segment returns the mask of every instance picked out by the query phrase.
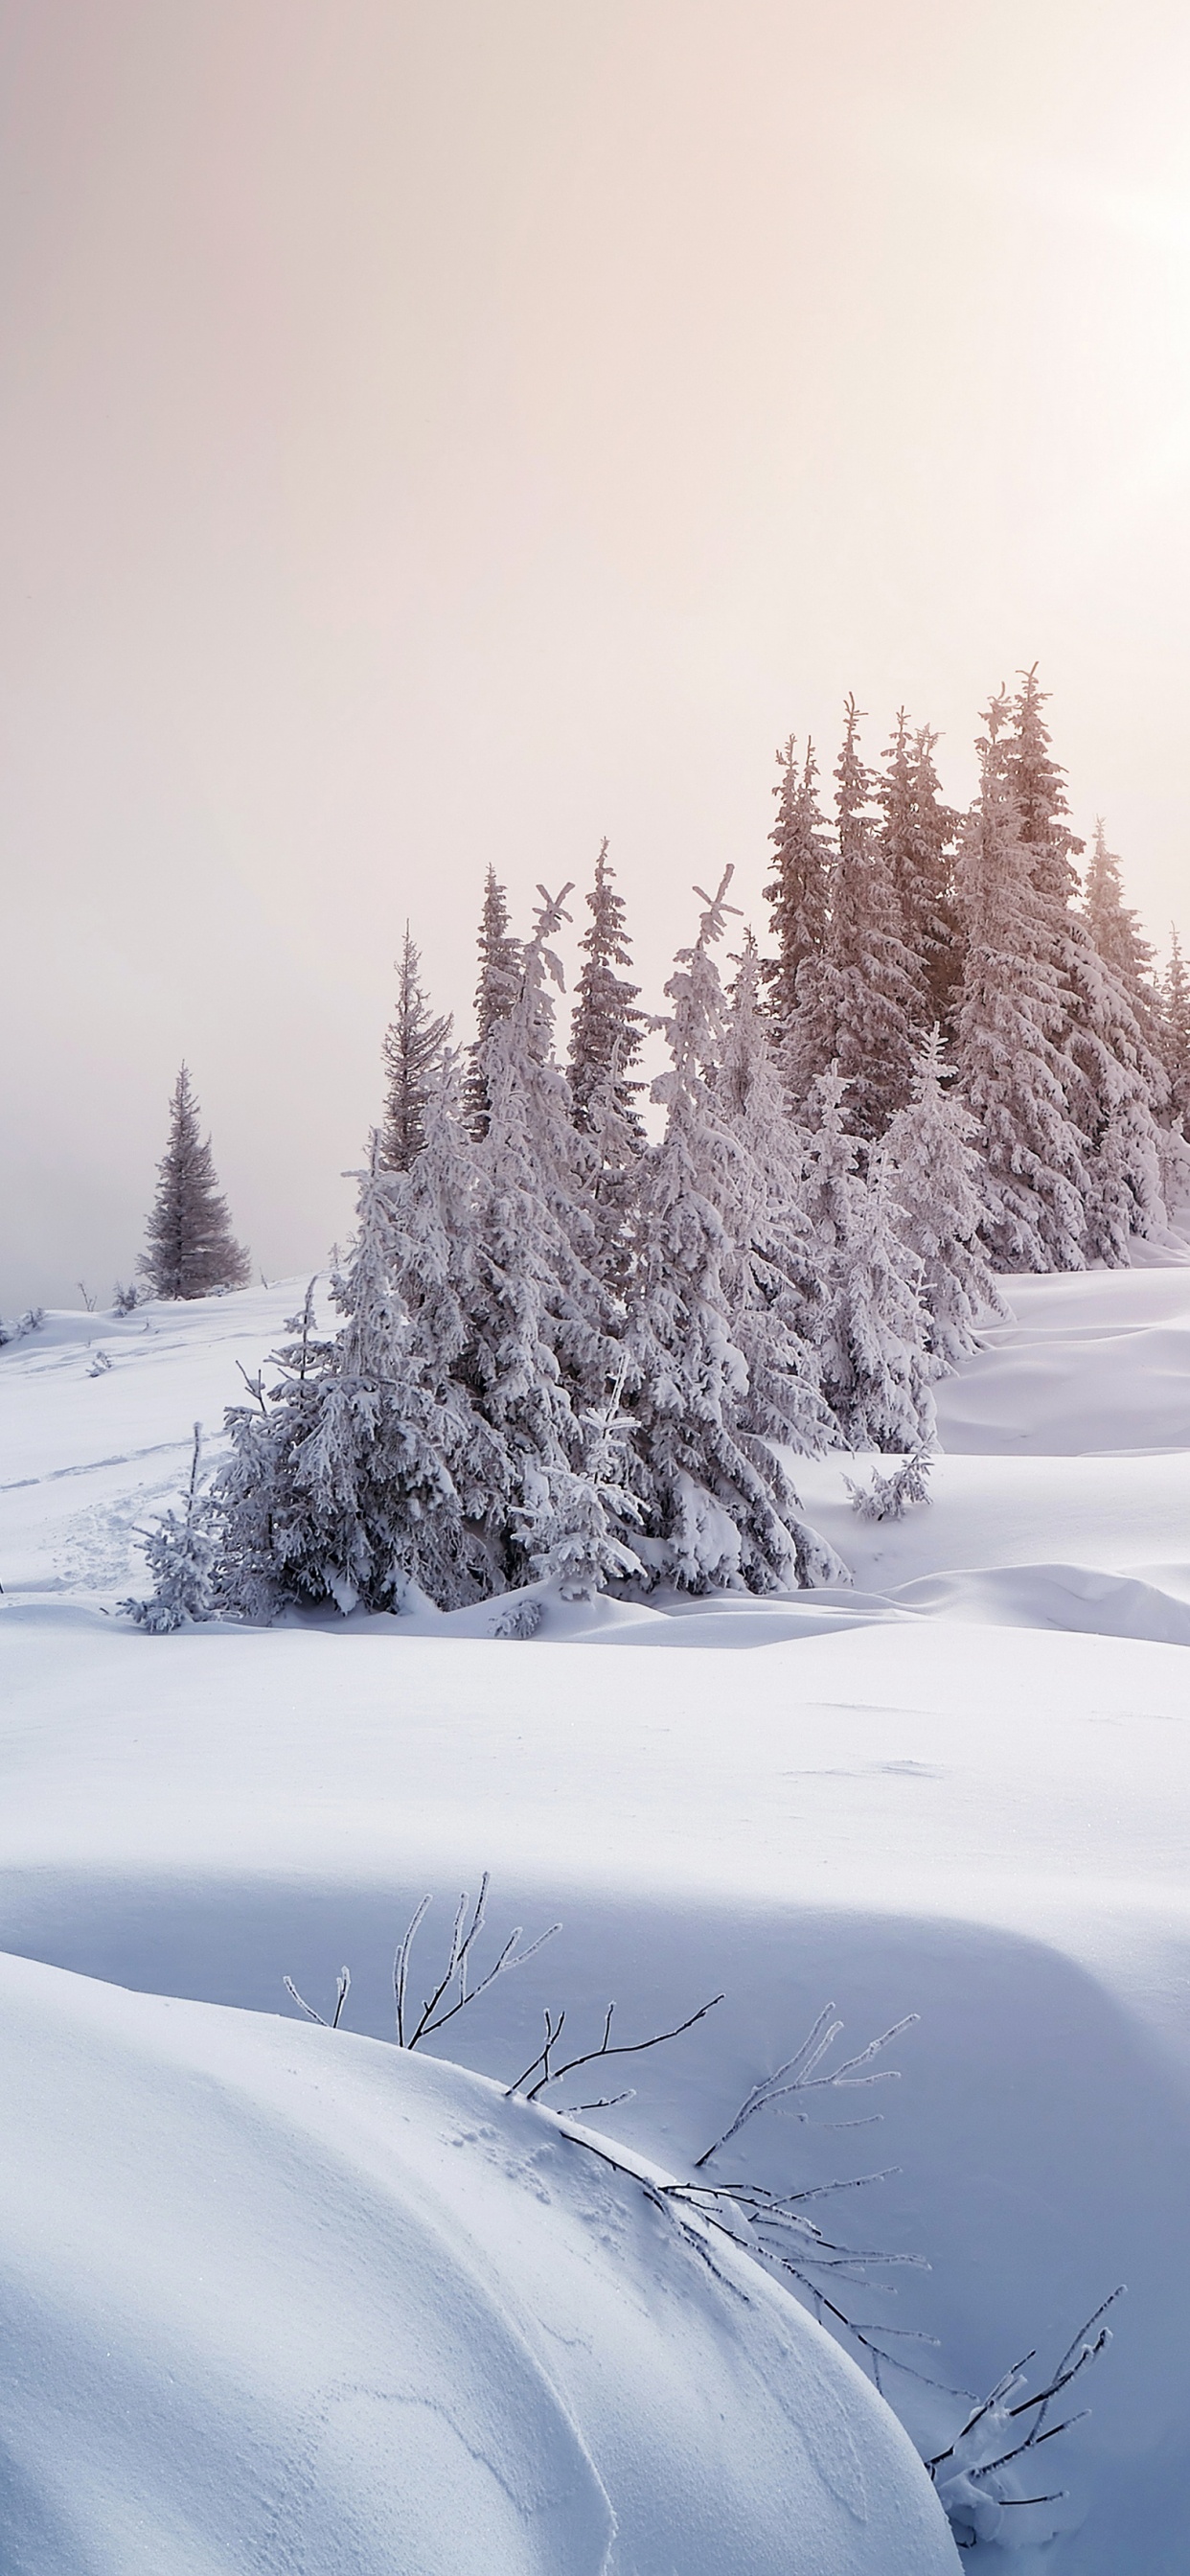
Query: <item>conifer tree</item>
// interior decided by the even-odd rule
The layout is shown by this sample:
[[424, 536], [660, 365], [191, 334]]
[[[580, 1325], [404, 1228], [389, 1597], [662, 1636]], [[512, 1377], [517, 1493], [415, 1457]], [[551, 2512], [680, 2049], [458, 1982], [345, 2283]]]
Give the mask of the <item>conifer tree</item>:
[[848, 698], [844, 741], [837, 766], [838, 853], [833, 877], [830, 924], [824, 950], [804, 961], [797, 978], [797, 1008], [785, 1052], [795, 1104], [804, 1104], [820, 1072], [836, 1061], [847, 1089], [848, 1114], [858, 1135], [876, 1139], [908, 1092], [916, 1034], [926, 1013], [923, 974], [901, 937], [898, 904], [871, 809], [873, 785], [858, 753], [858, 709]]
[[750, 929], [738, 959], [714, 1095], [735, 1148], [723, 1165], [723, 1214], [737, 1257], [724, 1274], [733, 1331], [749, 1372], [740, 1418], [756, 1436], [814, 1455], [830, 1439], [830, 1418], [819, 1394], [819, 1368], [812, 1341], [822, 1302], [815, 1247], [805, 1207], [808, 1138], [790, 1114], [761, 1001], [762, 961]]
[[380, 1165], [385, 1170], [406, 1171], [424, 1144], [426, 1106], [451, 1033], [451, 1018], [432, 1015], [421, 980], [419, 952], [406, 925], [398, 972], [397, 1004], [385, 1037], [383, 1050], [386, 1079], [385, 1111], [380, 1134]]
[[725, 929], [729, 867], [714, 897], [699, 892], [704, 906], [697, 942], [680, 951], [666, 991], [673, 1007], [668, 1025], [672, 1067], [652, 1087], [667, 1113], [664, 1139], [643, 1160], [638, 1208], [639, 1252], [626, 1328], [627, 1402], [636, 1429], [636, 1485], [644, 1516], [644, 1551], [662, 1578], [698, 1594], [717, 1587], [769, 1592], [844, 1577], [838, 1558], [801, 1519], [796, 1495], [769, 1442], [749, 1427], [750, 1372], [732, 1322], [740, 1307], [740, 1253], [725, 1212], [733, 1202], [739, 1146], [718, 1105], [716, 1086], [725, 1036], [725, 1002], [712, 951]]
[[558, 1564], [567, 1518], [580, 1514], [588, 1567], [591, 1547], [600, 1545], [605, 1578], [622, 1572], [623, 1541], [589, 1468], [588, 1453], [620, 1363], [608, 1293], [598, 1275], [598, 1235], [592, 1212], [586, 1157], [573, 1122], [569, 1087], [554, 1058], [552, 986], [562, 989], [562, 969], [551, 943], [563, 919], [569, 884], [554, 898], [543, 889], [532, 936], [523, 949], [521, 982], [512, 1009], [493, 1020], [477, 1061], [489, 1106], [487, 1130], [477, 1149], [479, 1184], [476, 1269], [478, 1291], [471, 1315], [470, 1370], [474, 1401], [509, 1457], [512, 1486], [503, 1577], [516, 1582], [544, 1554]]
[[764, 890], [778, 955], [765, 961], [763, 972], [770, 989], [771, 1012], [779, 1037], [789, 1032], [797, 1010], [797, 978], [804, 959], [820, 953], [826, 942], [833, 860], [829, 831], [817, 801], [817, 766], [812, 742], [808, 741], [803, 762], [798, 763], [793, 735], [776, 755], [780, 776], [771, 793], [778, 799], [778, 817], [769, 838], [774, 851], [771, 880]]
[[1128, 993], [1139, 1013], [1152, 1009], [1154, 948], [1143, 936], [1136, 911], [1125, 904], [1120, 860], [1107, 846], [1103, 818], [1097, 818], [1091, 858], [1088, 864], [1084, 889], [1083, 911], [1100, 957]]
[[823, 1289], [815, 1332], [822, 1395], [837, 1423], [840, 1440], [851, 1448], [911, 1452], [932, 1438], [935, 1423], [928, 1354], [928, 1318], [918, 1290], [919, 1266], [900, 1234], [883, 1153], [872, 1157], [866, 1179], [858, 1173], [858, 1145], [845, 1120], [845, 1080], [834, 1066], [814, 1086], [810, 1102], [811, 1132], [805, 1195]]
[[579, 978], [571, 1026], [569, 1077], [574, 1120], [581, 1133], [592, 1130], [592, 1103], [597, 1092], [613, 1102], [626, 1129], [640, 1143], [644, 1131], [635, 1103], [642, 1086], [631, 1071], [639, 1056], [646, 1017], [636, 1006], [640, 988], [615, 971], [632, 965], [623, 900], [616, 889], [604, 839], [596, 863], [594, 885], [586, 900], [593, 919], [580, 944], [585, 960]]
[[242, 1287], [250, 1276], [249, 1254], [232, 1238], [226, 1201], [219, 1193], [209, 1140], [201, 1139], [198, 1104], [194, 1096], [187, 1067], [182, 1064], [172, 1097], [167, 1148], [160, 1164], [156, 1198], [148, 1221], [146, 1250], [137, 1264], [155, 1297], [188, 1301], [218, 1290]]
[[286, 1601], [397, 1612], [423, 1596], [448, 1609], [483, 1595], [487, 1560], [469, 1530], [451, 1464], [467, 1433], [460, 1406], [441, 1402], [412, 1343], [408, 1318], [391, 1280], [392, 1232], [387, 1187], [375, 1138], [368, 1168], [360, 1176], [356, 1235], [344, 1270], [332, 1282], [332, 1297], [345, 1321], [332, 1340], [315, 1334], [311, 1288], [302, 1317], [290, 1319], [294, 1339], [275, 1355], [283, 1375], [267, 1394], [258, 1381], [255, 1404], [228, 1411], [233, 1453], [216, 1489], [223, 1517], [222, 1588], [249, 1617], [269, 1616]]
[[466, 1109], [475, 1137], [486, 1134], [489, 1104], [483, 1069], [483, 1054], [496, 1022], [511, 1011], [519, 989], [522, 969], [521, 944], [510, 931], [506, 891], [489, 864], [478, 939], [479, 972], [475, 996], [475, 1037], [471, 1048], [465, 1092]]
[[1171, 926], [1171, 948], [1161, 992], [1163, 1053], [1169, 1085], [1169, 1104], [1172, 1117], [1190, 1142], [1190, 979], [1176, 926]]
[[1084, 1137], [1070, 1115], [1065, 1085], [1067, 1013], [1054, 947], [1054, 896], [1044, 888], [1065, 861], [1061, 840], [1043, 856], [1042, 880], [1038, 879], [1037, 843], [1024, 841], [1007, 699], [1002, 691], [986, 712], [986, 732], [979, 742], [982, 786], [967, 825], [956, 871], [956, 893], [964, 935], [964, 974], [958, 1018], [958, 1062], [963, 1093], [976, 1121], [985, 1203], [984, 1234], [998, 1269], [1075, 1269], [1085, 1265], [1086, 1205], [1092, 1191]]
[[928, 1314], [928, 1346], [934, 1375], [948, 1374], [977, 1347], [975, 1329], [982, 1315], [1003, 1315], [1006, 1311], [979, 1237], [983, 1208], [973, 1141], [976, 1123], [951, 1085], [950, 1069], [944, 1064], [940, 1034], [936, 1027], [928, 1034], [915, 1065], [911, 1101], [893, 1116], [880, 1150], [897, 1230], [917, 1266], [918, 1292]]
[[938, 737], [927, 728], [911, 732], [904, 708], [898, 711], [895, 733], [886, 753], [884, 769], [875, 782], [875, 797], [883, 815], [881, 836], [884, 859], [899, 908], [901, 934], [920, 972], [925, 1007], [941, 1028], [948, 1025], [952, 1014], [961, 964], [952, 893], [952, 854], [961, 823], [957, 812], [943, 804], [933, 757]]

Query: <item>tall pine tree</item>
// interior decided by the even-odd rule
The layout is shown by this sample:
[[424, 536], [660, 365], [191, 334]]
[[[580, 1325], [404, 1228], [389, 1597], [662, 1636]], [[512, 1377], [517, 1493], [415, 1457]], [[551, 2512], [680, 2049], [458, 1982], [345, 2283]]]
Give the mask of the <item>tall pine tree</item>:
[[380, 1164], [384, 1170], [406, 1171], [425, 1143], [425, 1113], [451, 1032], [451, 1018], [432, 1015], [421, 980], [419, 952], [406, 925], [398, 972], [397, 1006], [385, 1037], [383, 1053], [386, 1078], [385, 1110], [380, 1135]]
[[820, 954], [826, 943], [833, 859], [829, 830], [817, 801], [817, 766], [812, 742], [807, 741], [804, 760], [799, 764], [793, 735], [776, 755], [780, 776], [772, 791], [778, 802], [777, 820], [769, 837], [773, 848], [772, 877], [764, 889], [777, 955], [765, 962], [763, 972], [770, 989], [770, 1005], [778, 1037], [786, 1036], [797, 1011], [799, 970], [806, 958]]
[[245, 1286], [251, 1271], [249, 1255], [233, 1238], [226, 1201], [219, 1193], [209, 1139], [201, 1139], [198, 1108], [186, 1064], [182, 1064], [172, 1097], [167, 1148], [160, 1164], [156, 1199], [148, 1221], [146, 1248], [137, 1265], [156, 1297], [189, 1301], [215, 1291]]
[[475, 996], [476, 1035], [471, 1047], [464, 1099], [473, 1134], [481, 1138], [486, 1132], [490, 1105], [484, 1071], [484, 1054], [495, 1023], [511, 1011], [519, 991], [522, 969], [521, 942], [510, 932], [506, 890], [488, 866], [478, 940], [479, 971]]
[[1163, 1053], [1169, 1085], [1171, 1115], [1190, 1142], [1190, 978], [1176, 926], [1171, 926], [1171, 951], [1161, 990]]
[[898, 1232], [918, 1267], [918, 1291], [928, 1315], [928, 1347], [935, 1375], [950, 1373], [977, 1348], [976, 1329], [981, 1317], [1007, 1313], [979, 1236], [983, 1209], [975, 1147], [975, 1122], [951, 1083], [951, 1071], [944, 1061], [939, 1030], [935, 1027], [928, 1035], [915, 1065], [911, 1101], [894, 1115], [882, 1143], [881, 1157]]
[[927, 727], [912, 732], [903, 707], [896, 718], [896, 729], [875, 784], [875, 797], [883, 816], [881, 836], [884, 859], [899, 908], [901, 933], [922, 977], [924, 1005], [932, 1020], [945, 1029], [952, 1018], [961, 963], [952, 888], [953, 854], [961, 817], [942, 802], [933, 756], [938, 738]]

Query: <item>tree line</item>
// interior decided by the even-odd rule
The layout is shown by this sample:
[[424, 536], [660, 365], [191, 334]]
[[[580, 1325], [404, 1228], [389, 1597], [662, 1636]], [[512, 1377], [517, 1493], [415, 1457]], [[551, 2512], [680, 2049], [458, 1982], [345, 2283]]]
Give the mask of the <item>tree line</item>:
[[[1002, 1309], [996, 1273], [1126, 1263], [1134, 1238], [1161, 1233], [1190, 1176], [1190, 986], [1177, 940], [1161, 981], [1100, 826], [1084, 872], [1034, 670], [985, 712], [977, 800], [962, 817], [942, 800], [933, 735], [900, 718], [880, 769], [864, 764], [855, 702], [848, 702], [828, 824], [812, 746], [779, 753], [765, 955], [730, 903], [732, 869], [707, 892], [675, 961], [659, 1023], [641, 1009], [623, 901], [604, 844], [587, 898], [581, 967], [564, 1051], [555, 1020], [563, 978], [555, 944], [574, 888], [541, 896], [527, 937], [513, 932], [504, 889], [489, 869], [481, 914], [474, 1032], [465, 1047], [431, 1006], [408, 929], [385, 1052], [385, 1108], [359, 1181], [357, 1236], [331, 1284], [339, 1329], [317, 1329], [312, 1294], [276, 1359], [278, 1375], [227, 1415], [233, 1450], [208, 1499], [212, 1599], [256, 1617], [291, 1599], [393, 1610], [425, 1598], [446, 1609], [549, 1578], [577, 1597], [611, 1583], [768, 1591], [842, 1578], [845, 1569], [801, 1514], [793, 1461], [832, 1445], [913, 1454], [932, 1440], [935, 1383], [974, 1348], [978, 1320]], [[646, 1132], [639, 1065], [646, 1030], [662, 1027], [669, 1062], [651, 1086], [661, 1133]]]

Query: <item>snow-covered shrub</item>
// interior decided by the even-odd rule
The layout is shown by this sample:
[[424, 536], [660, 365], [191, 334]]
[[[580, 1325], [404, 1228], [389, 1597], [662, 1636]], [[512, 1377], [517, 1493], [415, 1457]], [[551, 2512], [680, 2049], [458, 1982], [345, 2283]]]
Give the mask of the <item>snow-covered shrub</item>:
[[897, 1469], [885, 1476], [875, 1473], [870, 1487], [862, 1487], [845, 1474], [843, 1480], [851, 1497], [852, 1507], [862, 1519], [872, 1522], [900, 1520], [909, 1504], [929, 1503], [928, 1481], [934, 1454], [924, 1445], [910, 1453]]
[[189, 1482], [181, 1515], [170, 1509], [154, 1531], [144, 1536], [143, 1551], [150, 1574], [154, 1577], [154, 1591], [146, 1599], [125, 1598], [118, 1607], [150, 1634], [174, 1633], [186, 1625], [204, 1622], [216, 1613], [217, 1514], [210, 1495], [202, 1492], [202, 1425], [195, 1423]]
[[113, 1311], [118, 1316], [124, 1317], [133, 1313], [141, 1302], [143, 1292], [135, 1281], [126, 1285], [120, 1282], [115, 1283], [113, 1298]]
[[0, 1317], [0, 1349], [41, 1329], [45, 1319], [45, 1310], [40, 1307], [31, 1307], [24, 1312], [20, 1318], [9, 1325]]

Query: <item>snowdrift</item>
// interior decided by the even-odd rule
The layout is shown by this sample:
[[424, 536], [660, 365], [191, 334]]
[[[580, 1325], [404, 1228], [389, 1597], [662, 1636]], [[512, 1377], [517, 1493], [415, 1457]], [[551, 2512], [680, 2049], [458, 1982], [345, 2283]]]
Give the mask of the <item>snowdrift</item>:
[[860, 2374], [781, 2289], [718, 2240], [713, 2254], [639, 2187], [563, 2135], [558, 2122], [475, 2076], [389, 2048], [288, 2023], [140, 1996], [9, 1958], [0, 1963], [0, 2031], [9, 2137], [0, 2225], [6, 2364], [0, 2455], [6, 2564], [26, 2576], [291, 2570], [322, 2576], [738, 2576], [945, 2576], [959, 2564], [942, 2512], [905, 2436]]

